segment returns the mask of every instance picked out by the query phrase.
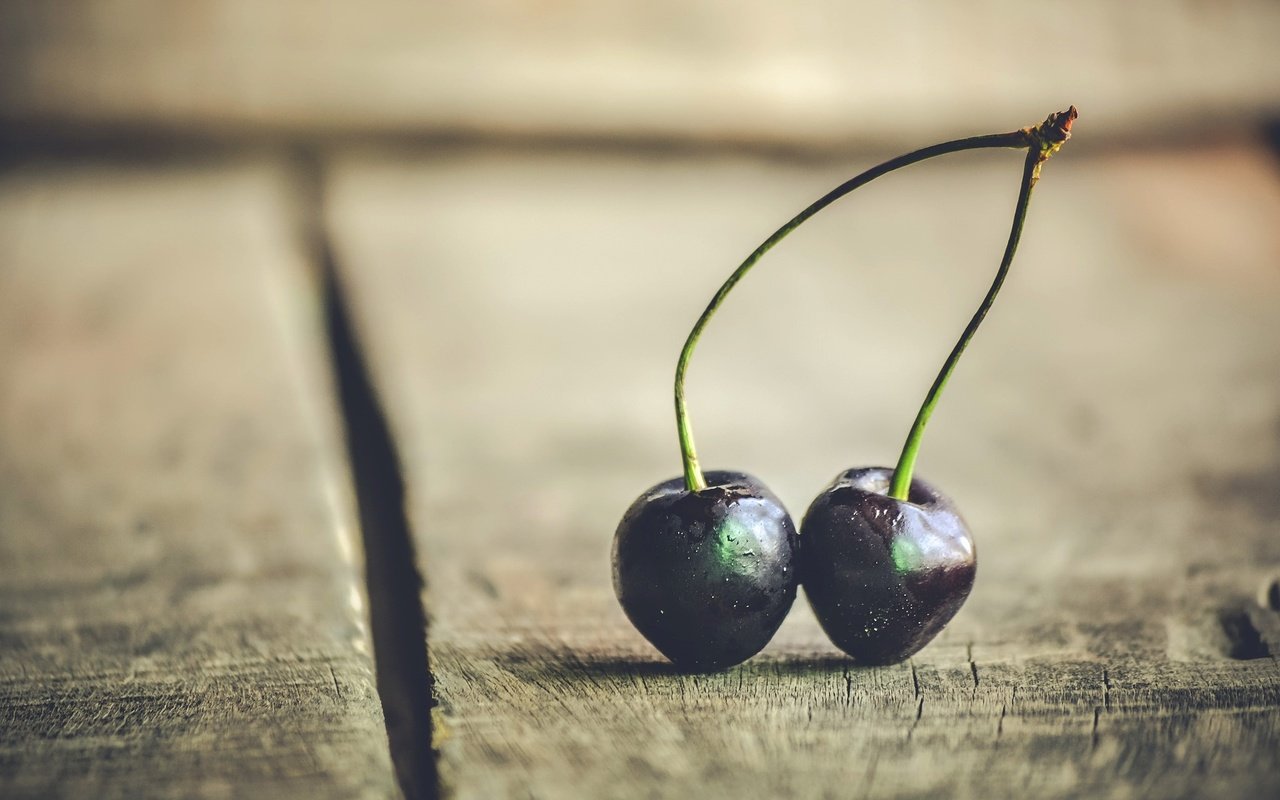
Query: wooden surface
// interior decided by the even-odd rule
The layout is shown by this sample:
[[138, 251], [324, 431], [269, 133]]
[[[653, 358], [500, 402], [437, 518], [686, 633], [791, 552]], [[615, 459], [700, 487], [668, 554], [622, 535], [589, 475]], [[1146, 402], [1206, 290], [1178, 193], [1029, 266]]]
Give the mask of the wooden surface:
[[[857, 669], [826, 641], [802, 599], [765, 653], [740, 668], [709, 676], [676, 675], [625, 621], [609, 587], [609, 545], [619, 515], [640, 490], [679, 472], [668, 381], [685, 330], [729, 269], [780, 222], [865, 163], [801, 166], [728, 158], [564, 158], [449, 149], [430, 156], [349, 154], [332, 166], [327, 212], [338, 265], [401, 453], [412, 525], [425, 572], [441, 780], [447, 797], [1263, 797], [1280, 793], [1280, 417], [1280, 234], [1280, 180], [1266, 152], [1245, 146], [1087, 158], [1067, 150], [1046, 168], [1009, 286], [954, 379], [924, 445], [920, 471], [956, 499], [975, 531], [981, 559], [975, 591], [953, 624], [906, 665]], [[1006, 235], [1021, 159], [1001, 153], [959, 157], [886, 178], [824, 213], [767, 258], [717, 317], [692, 365], [690, 395], [701, 456], [708, 468], [745, 469], [764, 478], [798, 516], [830, 477], [847, 466], [892, 463], [920, 396], [990, 279]]]
[[0, 797], [24, 797], [397, 797], [366, 632], [349, 488], [323, 356], [319, 311], [279, 170], [240, 162], [190, 166], [27, 166], [0, 177], [0, 655]]
[[838, 0], [793, 5], [694, 0], [564, 2], [505, 0], [471, 3], [382, 0], [357, 4], [239, 0], [64, 0], [43, 3], [3, 0], [0, 4], [0, 123], [36, 139], [109, 131], [130, 139], [137, 133], [323, 138], [356, 134], [522, 136], [638, 140], [740, 141], [778, 146], [896, 146], [904, 134], [928, 140], [951, 135], [957, 120], [985, 120], [979, 127], [1010, 128], [1038, 121], [1024, 118], [1027, 108], [1048, 111], [1075, 102], [1089, 117], [1095, 142], [1118, 133], [1152, 138], [1251, 123], [1280, 104], [1279, 7], [1269, 0], [1030, 3], [1013, 0], [852, 4]]

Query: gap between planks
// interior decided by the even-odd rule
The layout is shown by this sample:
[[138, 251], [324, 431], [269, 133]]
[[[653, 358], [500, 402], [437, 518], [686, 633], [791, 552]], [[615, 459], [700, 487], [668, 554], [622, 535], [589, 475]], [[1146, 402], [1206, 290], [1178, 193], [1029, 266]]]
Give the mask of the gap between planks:
[[332, 374], [339, 401], [365, 556], [367, 589], [378, 693], [382, 704], [396, 777], [407, 800], [430, 800], [438, 796], [436, 756], [432, 746], [431, 710], [435, 705], [427, 648], [426, 615], [421, 601], [423, 580], [415, 565], [416, 558], [404, 506], [405, 491], [396, 448], [354, 332], [323, 218], [324, 198], [323, 164], [313, 153], [300, 151], [294, 160], [302, 242], [316, 270], [322, 300]]

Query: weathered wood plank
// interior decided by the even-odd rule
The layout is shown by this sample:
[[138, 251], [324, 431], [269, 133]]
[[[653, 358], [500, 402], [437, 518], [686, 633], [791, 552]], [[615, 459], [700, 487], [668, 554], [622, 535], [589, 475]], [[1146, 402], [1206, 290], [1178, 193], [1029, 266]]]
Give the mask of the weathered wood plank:
[[[1046, 168], [1012, 280], [936, 415], [921, 459], [923, 473], [952, 494], [973, 524], [981, 554], [977, 588], [955, 622], [910, 663], [878, 669], [853, 668], [825, 639], [802, 600], [767, 651], [743, 667], [707, 677], [674, 675], [625, 620], [609, 587], [609, 543], [620, 513], [643, 488], [679, 472], [668, 388], [675, 355], [691, 322], [729, 268], [782, 220], [862, 165], [794, 166], [728, 159], [533, 157], [463, 150], [413, 160], [351, 156], [334, 167], [329, 211], [339, 262], [401, 446], [411, 514], [425, 565], [441, 776], [453, 797], [553, 797], [1268, 796], [1280, 789], [1280, 625], [1264, 588], [1280, 576], [1279, 340], [1274, 329], [1280, 294], [1280, 184], [1265, 153], [1244, 148], [1087, 159], [1065, 152]], [[892, 461], [925, 387], [989, 281], [1008, 229], [1021, 159], [1002, 153], [923, 166], [876, 183], [817, 218], [767, 258], [717, 317], [692, 365], [690, 395], [704, 464], [762, 475], [796, 513], [842, 467]], [[1229, 634], [1222, 617], [1250, 621]]]
[[834, 0], [793, 6], [680, 0], [548, 4], [537, 0], [472, 3], [428, 3], [394, 0], [358, 4], [193, 0], [179, 4], [154, 0], [63, 0], [55, 3], [0, 2], [0, 120], [41, 133], [84, 134], [93, 129], [302, 135], [411, 133], [647, 138], [805, 146], [893, 141], [906, 132], [929, 138], [949, 135], [957, 119], [999, 120], [1002, 127], [1026, 124], [1024, 109], [1075, 102], [1090, 114], [1094, 139], [1111, 131], [1158, 137], [1187, 130], [1238, 126], [1280, 107], [1280, 64], [1272, 55], [1280, 30], [1280, 10], [1268, 0], [1237, 0], [1209, 5], [1151, 0], [1027, 3], [1000, 1], [856, 4]]
[[201, 167], [29, 167], [0, 177], [0, 524], [0, 795], [7, 797], [397, 797], [365, 629], [349, 492], [322, 355], [317, 303], [295, 235], [282, 173], [259, 164], [218, 164]]

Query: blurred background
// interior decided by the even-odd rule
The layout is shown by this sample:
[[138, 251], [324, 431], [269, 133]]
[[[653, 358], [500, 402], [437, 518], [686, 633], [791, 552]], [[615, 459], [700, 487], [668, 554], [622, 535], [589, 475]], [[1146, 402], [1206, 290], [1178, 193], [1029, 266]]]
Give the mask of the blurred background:
[[901, 140], [926, 141], [960, 128], [1021, 125], [1029, 113], [1074, 102], [1086, 113], [1093, 143], [1233, 133], [1271, 117], [1280, 101], [1280, 62], [1274, 56], [1280, 8], [1267, 0], [1036, 3], [990, 0], [971, 2], [812, 2], [793, 4], [709, 0], [635, 3], [534, 0], [332, 2], [213, 0], [171, 3], [142, 0], [5, 1], [0, 7], [0, 117], [8, 139], [30, 142], [175, 139], [324, 141], [363, 138], [602, 142], [637, 145], [698, 143], [720, 147], [755, 145], [798, 150], [896, 146]]

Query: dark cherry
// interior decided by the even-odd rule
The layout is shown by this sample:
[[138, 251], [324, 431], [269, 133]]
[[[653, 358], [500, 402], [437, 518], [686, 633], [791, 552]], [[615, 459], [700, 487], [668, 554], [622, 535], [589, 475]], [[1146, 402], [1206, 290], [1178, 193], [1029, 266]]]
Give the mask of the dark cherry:
[[802, 521], [798, 562], [801, 583], [821, 626], [834, 643], [861, 664], [888, 664], [902, 661], [920, 650], [952, 619], [969, 594], [976, 574], [976, 553], [971, 533], [950, 499], [919, 478], [912, 481], [907, 502], [887, 496], [893, 469], [863, 468], [844, 471], [813, 502]]
[[819, 622], [835, 644], [858, 661], [869, 665], [901, 662], [924, 647], [952, 619], [971, 591], [976, 571], [976, 556], [972, 536], [952, 502], [929, 484], [912, 478], [925, 428], [959, 360], [993, 304], [1009, 272], [1019, 242], [1033, 188], [1044, 164], [1070, 138], [1077, 111], [1074, 106], [1049, 116], [1041, 125], [1010, 134], [945, 143], [936, 149], [1001, 144], [1028, 148], [1009, 237], [993, 283], [947, 358], [925, 398], [910, 429], [895, 468], [863, 468], [844, 471], [813, 501], [802, 522], [798, 560], [801, 582]]
[[733, 666], [753, 656], [767, 644], [793, 604], [797, 587], [794, 557], [797, 535], [791, 517], [776, 496], [754, 477], [738, 472], [714, 471], [706, 472], [707, 489], [687, 491], [683, 477], [663, 482], [642, 494], [627, 510], [615, 534], [613, 549], [613, 584], [619, 600], [630, 621], [662, 653], [680, 668], [695, 671], [713, 671]]

